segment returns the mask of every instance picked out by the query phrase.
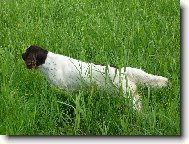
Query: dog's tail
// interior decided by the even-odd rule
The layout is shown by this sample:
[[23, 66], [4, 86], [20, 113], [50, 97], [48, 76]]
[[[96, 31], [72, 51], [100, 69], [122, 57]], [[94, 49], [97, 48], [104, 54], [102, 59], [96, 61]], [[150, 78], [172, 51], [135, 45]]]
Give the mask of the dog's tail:
[[[138, 83], [145, 86], [150, 87], [159, 87], [159, 88], [167, 86], [168, 80], [167, 78], [160, 76], [149, 74], [140, 69], [128, 67], [124, 68], [122, 68], [121, 71], [123, 74], [123, 71], [126, 75], [129, 80], [135, 83]], [[125, 72], [124, 71], [124, 69], [126, 69]]]

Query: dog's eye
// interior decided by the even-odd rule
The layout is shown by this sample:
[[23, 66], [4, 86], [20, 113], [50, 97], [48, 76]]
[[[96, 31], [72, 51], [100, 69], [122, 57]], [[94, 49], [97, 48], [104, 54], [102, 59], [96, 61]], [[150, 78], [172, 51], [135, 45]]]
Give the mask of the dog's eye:
[[31, 65], [31, 63], [27, 63], [27, 65]]

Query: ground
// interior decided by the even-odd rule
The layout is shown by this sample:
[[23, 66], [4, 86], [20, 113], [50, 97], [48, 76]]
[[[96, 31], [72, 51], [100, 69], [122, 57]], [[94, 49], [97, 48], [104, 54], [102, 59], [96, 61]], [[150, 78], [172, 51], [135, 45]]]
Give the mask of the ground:
[[[39, 0], [28, 1], [18, 0], [14, 1], [2, 0], [0, 4], [0, 65], [0, 134], [17, 135], [89, 135], [181, 135], [180, 120], [180, 5], [179, 1], [173, 0], [161, 0], [157, 1], [147, 0], [142, 1], [132, 0], [128, 1], [124, 0], [117, 1], [113, 0], [104, 1], [100, 0], [81, 0], [61, 1], [47, 0], [37, 1]], [[120, 94], [114, 95], [114, 93], [110, 94], [106, 91], [98, 90], [95, 85], [84, 87], [79, 90], [73, 91], [67, 91], [59, 89], [49, 83], [43, 75], [38, 71], [27, 70], [22, 59], [21, 54], [32, 44], [36, 44], [53, 52], [66, 55], [84, 61], [105, 64], [112, 64], [118, 67], [127, 66], [145, 69], [146, 72], [164, 76], [169, 79], [169, 83], [168, 87], [161, 89], [140, 88], [140, 92], [143, 97], [143, 108], [142, 112], [138, 112], [132, 109], [129, 101]]]

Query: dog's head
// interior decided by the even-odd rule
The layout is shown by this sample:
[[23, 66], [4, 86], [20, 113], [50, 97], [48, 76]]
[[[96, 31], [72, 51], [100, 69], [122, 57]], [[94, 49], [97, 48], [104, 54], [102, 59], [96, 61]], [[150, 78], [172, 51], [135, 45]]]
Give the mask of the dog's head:
[[22, 54], [22, 57], [26, 64], [27, 68], [32, 69], [38, 68], [36, 67], [43, 64], [44, 64], [47, 56], [48, 51], [43, 49], [42, 48], [38, 46], [33, 45], [31, 46], [28, 48], [27, 48], [26, 52]]

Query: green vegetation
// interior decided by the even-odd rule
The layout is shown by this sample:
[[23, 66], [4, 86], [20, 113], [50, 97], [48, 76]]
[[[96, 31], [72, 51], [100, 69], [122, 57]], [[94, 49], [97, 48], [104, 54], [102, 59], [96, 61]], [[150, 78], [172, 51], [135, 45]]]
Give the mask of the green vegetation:
[[[0, 134], [17, 135], [180, 135], [181, 131], [180, 124], [180, 20], [180, 6], [179, 1], [173, 0], [145, 0], [141, 1], [135, 0], [94, 0], [41, 0], [26, 1], [22, 0], [1, 0], [0, 3]], [[126, 102], [127, 100], [121, 96], [116, 96], [105, 91], [99, 90], [92, 86], [84, 87], [79, 90], [73, 91], [67, 91], [59, 89], [49, 83], [44, 76], [38, 71], [33, 71], [26, 69], [25, 65], [20, 55], [32, 44], [37, 44], [53, 52], [62, 54], [85, 61], [106, 64], [113, 64], [119, 67], [126, 66], [141, 68], [150, 73], [164, 76], [169, 78], [169, 86], [162, 89], [156, 89], [140, 88], [140, 92], [143, 97], [143, 108], [142, 112], [138, 112], [132, 109]]]

